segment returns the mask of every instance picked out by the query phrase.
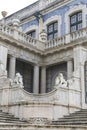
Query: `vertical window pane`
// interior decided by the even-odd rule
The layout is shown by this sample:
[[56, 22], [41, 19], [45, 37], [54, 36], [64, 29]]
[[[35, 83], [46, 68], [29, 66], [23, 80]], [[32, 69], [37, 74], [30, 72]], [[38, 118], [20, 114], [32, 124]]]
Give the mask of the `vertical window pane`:
[[76, 21], [76, 15], [75, 15], [71, 17], [71, 24], [75, 23]]
[[55, 23], [50, 23], [52, 24], [48, 25], [47, 30], [48, 37], [46, 38], [49, 40], [51, 40], [58, 37], [58, 22], [53, 22]]
[[52, 40], [53, 39], [53, 35], [51, 33], [48, 37], [48, 40]]
[[75, 32], [76, 30], [76, 25], [71, 27], [71, 32]]
[[82, 23], [81, 23], [79, 24], [78, 25], [78, 30], [82, 29]]
[[78, 21], [81, 21], [82, 19], [82, 13], [78, 13]]
[[59, 33], [55, 33], [54, 36], [54, 38], [57, 38], [58, 34]]
[[53, 25], [49, 25], [48, 30], [48, 32], [53, 32]]
[[56, 23], [58, 22], [54, 23], [54, 30], [57, 30], [58, 28], [58, 23]]

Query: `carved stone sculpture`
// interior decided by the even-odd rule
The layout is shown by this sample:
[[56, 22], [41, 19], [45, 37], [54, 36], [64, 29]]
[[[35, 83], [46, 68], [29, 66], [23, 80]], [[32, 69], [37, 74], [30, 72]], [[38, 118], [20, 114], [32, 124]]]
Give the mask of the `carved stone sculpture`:
[[10, 79], [11, 86], [14, 85], [18, 85], [22, 87], [20, 88], [24, 88], [23, 83], [23, 79], [21, 74], [20, 73], [16, 73], [16, 75], [13, 81], [11, 80]]
[[67, 82], [64, 78], [63, 74], [61, 73], [60, 73], [56, 76], [55, 80], [55, 84], [56, 86], [60, 85], [63, 86], [67, 86]]
[[20, 73], [16, 73], [15, 80], [14, 78], [14, 83], [18, 84], [23, 85], [23, 79]]

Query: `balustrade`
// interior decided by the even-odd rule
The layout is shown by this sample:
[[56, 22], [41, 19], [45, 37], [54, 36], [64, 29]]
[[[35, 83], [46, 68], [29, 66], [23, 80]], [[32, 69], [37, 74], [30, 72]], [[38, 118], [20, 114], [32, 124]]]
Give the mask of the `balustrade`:
[[11, 36], [13, 35], [13, 29], [6, 25], [0, 24], [0, 32], [2, 32], [4, 34]]
[[45, 45], [46, 50], [48, 48], [56, 47], [62, 45], [66, 44], [65, 43], [65, 36], [58, 38], [48, 41]]
[[80, 30], [79, 30], [70, 34], [70, 41], [73, 41], [81, 38], [86, 36], [87, 34], [87, 28], [85, 28]]
[[62, 45], [67, 45], [65, 44], [71, 43], [71, 42], [76, 40], [87, 36], [87, 28], [85, 28], [80, 30], [79, 30], [75, 32], [68, 34], [62, 37], [58, 38], [48, 41], [45, 45], [45, 49], [47, 49], [55, 47]]
[[42, 49], [41, 48], [43, 49], [44, 44], [41, 42], [31, 37], [26, 34], [15, 29], [14, 28], [7, 25], [5, 25], [1, 23], [0, 24], [0, 31], [1, 33], [6, 35], [9, 36], [10, 36], [17, 40], [21, 41], [21, 43], [30, 44], [31, 44], [31, 45], [36, 47], [38, 43], [40, 43], [40, 47], [38, 44], [38, 49]]
[[82, 29], [72, 33], [68, 34], [67, 34], [64, 36], [57, 38], [54, 39], [46, 42], [47, 43], [44, 43], [31, 37], [26, 34], [15, 29], [14, 28], [7, 25], [5, 25], [1, 23], [0, 24], [0, 33], [4, 34], [13, 38], [17, 40], [21, 41], [21, 44], [26, 44], [31, 45], [37, 48], [38, 49], [42, 50], [56, 47], [60, 46], [65, 45], [72, 42], [73, 41], [74, 41], [78, 39], [83, 38], [87, 36], [87, 28]]

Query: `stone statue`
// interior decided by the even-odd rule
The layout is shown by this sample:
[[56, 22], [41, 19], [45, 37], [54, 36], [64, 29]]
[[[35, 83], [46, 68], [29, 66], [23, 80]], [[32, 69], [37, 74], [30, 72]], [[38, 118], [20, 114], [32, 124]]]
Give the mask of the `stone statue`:
[[55, 80], [55, 84], [56, 86], [60, 85], [63, 86], [67, 86], [67, 80], [66, 82], [62, 73], [60, 73], [56, 76]]
[[20, 73], [16, 73], [16, 75], [13, 82], [16, 84], [24, 85], [23, 84], [23, 79]]
[[10, 81], [11, 86], [19, 85], [21, 87], [19, 88], [24, 88], [23, 83], [23, 79], [20, 73], [16, 73], [16, 75], [13, 81], [11, 78]]

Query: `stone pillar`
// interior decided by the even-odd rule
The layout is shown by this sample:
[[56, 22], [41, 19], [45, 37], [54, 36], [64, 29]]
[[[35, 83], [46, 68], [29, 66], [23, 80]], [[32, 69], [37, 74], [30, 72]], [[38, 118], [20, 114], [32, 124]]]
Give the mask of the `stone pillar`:
[[70, 60], [68, 60], [67, 63], [67, 78], [70, 79], [72, 78], [73, 70], [73, 63], [72, 59]]
[[17, 29], [19, 28], [19, 24], [20, 22], [19, 18], [15, 17], [12, 19], [13, 26], [16, 30]]
[[41, 93], [46, 93], [46, 67], [42, 67], [41, 70]]
[[39, 66], [37, 65], [35, 66], [34, 67], [34, 73], [33, 86], [33, 93], [34, 93], [38, 94], [39, 92]]
[[42, 31], [43, 21], [42, 16], [38, 16], [40, 17], [39, 20], [39, 40], [41, 40], [41, 38], [40, 34]]
[[2, 63], [5, 70], [6, 70], [7, 61], [7, 57], [8, 49], [5, 47], [0, 45], [0, 65]]
[[16, 58], [14, 56], [10, 56], [9, 69], [9, 78], [14, 79], [15, 75], [15, 70], [16, 62]]

